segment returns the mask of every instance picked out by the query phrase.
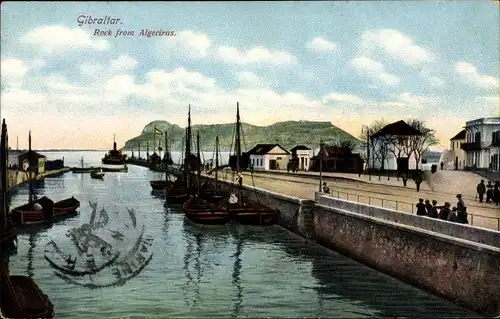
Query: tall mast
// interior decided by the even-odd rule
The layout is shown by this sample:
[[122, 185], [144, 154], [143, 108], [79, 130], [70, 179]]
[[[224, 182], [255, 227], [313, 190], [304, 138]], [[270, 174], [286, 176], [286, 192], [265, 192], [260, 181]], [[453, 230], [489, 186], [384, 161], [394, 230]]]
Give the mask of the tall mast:
[[27, 156], [28, 161], [29, 165], [28, 167], [29, 181], [29, 201], [30, 205], [32, 203], [33, 193], [32, 171], [31, 158], [32, 154], [30, 153], [32, 152], [31, 145], [31, 131], [29, 131], [29, 148]]
[[113, 136], [113, 150], [116, 151], [117, 149], [117, 147], [115, 137], [115, 133]]
[[[187, 189], [190, 189], [190, 181], [189, 176], [190, 178], [189, 169], [189, 159], [190, 159], [188, 154], [186, 151], [184, 161], [184, 172], [186, 180], [186, 185]], [[185, 129], [186, 133], [186, 138], [185, 136], [186, 144], [186, 149], [188, 146], [188, 138], [189, 132], [188, 134], [189, 129], [187, 128]]]
[[215, 187], [217, 190], [218, 186], [218, 172], [219, 160], [218, 156], [219, 148], [219, 137], [220, 136], [216, 135], [216, 147], [215, 164]]
[[7, 126], [4, 118], [2, 124], [1, 140], [0, 144], [1, 154], [0, 158], [1, 180], [0, 186], [1, 190], [0, 195], [2, 200], [0, 210], [0, 230], [3, 232], [5, 229], [7, 222], [7, 215], [9, 210], [8, 203], [8, 172], [7, 167], [8, 163], [8, 139]]
[[190, 104], [189, 103], [188, 116], [188, 125], [187, 130], [188, 128], [187, 135], [186, 154], [189, 156], [191, 153], [192, 140], [191, 121], [191, 114], [190, 109], [191, 111]]
[[155, 140], [156, 134], [156, 127], [153, 127], [153, 132], [154, 130], [153, 137], [153, 155], [156, 151], [156, 138]]
[[165, 160], [164, 163], [165, 169], [166, 181], [169, 181], [168, 166], [168, 158], [169, 160], [168, 151], [168, 145], [167, 130], [165, 130], [165, 147], [164, 156]]
[[199, 131], [197, 131], [197, 159], [198, 157], [197, 164], [197, 201], [199, 206], [200, 191], [200, 187], [201, 181], [200, 182], [201, 176], [201, 166], [199, 162], [200, 156], [200, 142]]
[[138, 159], [141, 159], [140, 154], [141, 149], [140, 146], [140, 141], [138, 141]]
[[319, 192], [322, 192], [322, 180], [323, 162], [323, 151], [324, 153], [323, 142], [321, 138], [320, 141], [320, 162], [319, 169], [320, 167], [319, 178]]
[[240, 157], [241, 151], [240, 132], [240, 121], [239, 106], [239, 102], [237, 102], [237, 113], [236, 132], [236, 157], [237, 163], [236, 161], [237, 170], [238, 174], [240, 171]]
[[146, 154], [146, 161], [149, 161], [149, 140], [147, 140], [146, 143], [147, 148], [146, 151], [147, 151]]

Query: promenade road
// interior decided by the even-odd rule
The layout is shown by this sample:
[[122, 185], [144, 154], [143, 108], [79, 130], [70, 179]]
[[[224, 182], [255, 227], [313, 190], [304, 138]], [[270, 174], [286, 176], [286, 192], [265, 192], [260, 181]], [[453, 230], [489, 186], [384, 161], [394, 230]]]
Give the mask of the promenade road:
[[[326, 176], [324, 180], [329, 184], [332, 196], [359, 202], [398, 210], [404, 212], [415, 213], [413, 205], [417, 203], [419, 198], [422, 198], [431, 200], [436, 199], [439, 205], [443, 205], [445, 201], [451, 202], [452, 206], [456, 205], [456, 197], [450, 193], [446, 193], [427, 190], [422, 190], [418, 193], [414, 188], [399, 186], [369, 183], [353, 180], [339, 179]], [[319, 191], [319, 181], [317, 178], [305, 176], [296, 176], [279, 173], [256, 173], [252, 174], [248, 173], [244, 173], [244, 184], [270, 190], [288, 195], [306, 199], [314, 199], [314, 192]], [[500, 206], [495, 206], [492, 204], [481, 203], [475, 202], [473, 198], [465, 197], [465, 202], [468, 207], [469, 221], [472, 225], [498, 230], [500, 221]]]

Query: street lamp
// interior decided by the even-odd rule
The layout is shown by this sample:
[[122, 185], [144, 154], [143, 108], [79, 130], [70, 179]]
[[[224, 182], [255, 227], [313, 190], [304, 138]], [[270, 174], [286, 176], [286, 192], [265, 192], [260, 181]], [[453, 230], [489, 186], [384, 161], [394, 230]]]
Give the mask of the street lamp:
[[[369, 169], [370, 148], [370, 130], [368, 126], [367, 125], [363, 125], [362, 128], [362, 134], [365, 134], [367, 138], [367, 142], [366, 159], [366, 169], [368, 172], [369, 176], [369, 180], [371, 180], [371, 173]], [[373, 163], [372, 164], [373, 166]]]

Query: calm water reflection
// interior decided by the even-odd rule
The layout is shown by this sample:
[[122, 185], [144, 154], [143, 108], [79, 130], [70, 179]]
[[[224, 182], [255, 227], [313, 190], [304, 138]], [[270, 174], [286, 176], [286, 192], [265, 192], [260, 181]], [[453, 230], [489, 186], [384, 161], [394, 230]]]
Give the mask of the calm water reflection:
[[[158, 178], [162, 175], [140, 167], [129, 166], [129, 173], [106, 173], [103, 181], [90, 179], [88, 174], [68, 174], [47, 180], [35, 190], [56, 201], [73, 195], [82, 202], [81, 215], [35, 233], [19, 235], [19, 251], [10, 258], [11, 274], [23, 274], [33, 277], [55, 304], [56, 318], [118, 318], [126, 316], [133, 318], [252, 317], [326, 317], [349, 318], [388, 316], [421, 317], [478, 317], [459, 307], [409, 286], [296, 236], [277, 226], [262, 228], [236, 225], [201, 227], [192, 224], [184, 219], [179, 206], [164, 207], [164, 200], [150, 191], [149, 180]], [[58, 278], [43, 257], [45, 244], [50, 240], [64, 236], [66, 230], [88, 221], [91, 210], [88, 200], [96, 201], [110, 212], [125, 212], [126, 207], [135, 209], [139, 220], [147, 225], [148, 231], [155, 239], [153, 243], [154, 257], [146, 269], [123, 286], [98, 289], [91, 289], [69, 284]], [[55, 157], [65, 156], [67, 165], [77, 165], [81, 155], [91, 165], [98, 165], [102, 153], [59, 153]], [[12, 198], [12, 205], [17, 206], [27, 200], [27, 187], [21, 187]]]

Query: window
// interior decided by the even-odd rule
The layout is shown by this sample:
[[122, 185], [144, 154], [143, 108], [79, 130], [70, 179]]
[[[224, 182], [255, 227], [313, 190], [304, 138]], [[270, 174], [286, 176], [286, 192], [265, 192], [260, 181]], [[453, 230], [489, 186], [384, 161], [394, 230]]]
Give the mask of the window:
[[282, 160], [282, 157], [277, 157], [276, 160]]
[[479, 143], [481, 140], [481, 134], [480, 132], [476, 132], [474, 135], [474, 141], [475, 143]]

